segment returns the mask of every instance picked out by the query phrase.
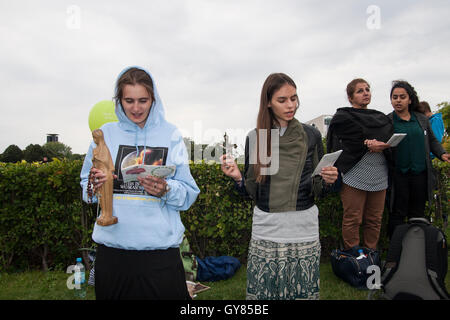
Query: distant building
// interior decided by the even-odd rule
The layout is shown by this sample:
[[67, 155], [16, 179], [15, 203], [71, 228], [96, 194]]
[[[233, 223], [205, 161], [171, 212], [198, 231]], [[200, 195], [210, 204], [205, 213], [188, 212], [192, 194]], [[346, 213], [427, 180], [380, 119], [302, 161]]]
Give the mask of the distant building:
[[60, 134], [47, 134], [47, 143], [50, 142], [58, 142], [58, 135]]
[[322, 136], [322, 137], [326, 137], [326, 136], [330, 122], [333, 116], [334, 115], [322, 115], [307, 122], [305, 123], [313, 126], [319, 130]]

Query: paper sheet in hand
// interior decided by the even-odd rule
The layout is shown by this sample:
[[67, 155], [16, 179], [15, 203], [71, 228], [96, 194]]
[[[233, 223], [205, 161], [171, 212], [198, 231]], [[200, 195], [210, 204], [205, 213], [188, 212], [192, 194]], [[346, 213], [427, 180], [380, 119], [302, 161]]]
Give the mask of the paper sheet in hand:
[[197, 283], [190, 281], [186, 281], [186, 283], [189, 289], [191, 289], [192, 293], [194, 294], [202, 292], [207, 290], [211, 288], [209, 287], [198, 282], [199, 283]]
[[333, 153], [325, 154], [320, 161], [316, 167], [312, 175], [312, 176], [319, 175], [321, 171], [322, 168], [327, 167], [333, 166], [336, 161], [339, 157], [343, 150], [339, 150]]
[[396, 147], [402, 140], [407, 134], [405, 133], [394, 133], [392, 137], [385, 143], [389, 144], [392, 147]]

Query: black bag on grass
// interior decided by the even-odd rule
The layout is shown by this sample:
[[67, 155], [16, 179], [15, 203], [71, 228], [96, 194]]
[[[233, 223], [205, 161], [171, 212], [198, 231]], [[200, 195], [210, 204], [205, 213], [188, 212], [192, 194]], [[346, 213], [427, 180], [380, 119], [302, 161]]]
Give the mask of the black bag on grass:
[[[342, 250], [336, 249], [331, 252], [331, 261], [332, 269], [335, 275], [351, 285], [359, 289], [367, 289], [366, 281], [371, 274], [367, 272], [367, 268], [372, 265], [380, 266], [380, 256], [377, 250], [356, 246], [348, 250]], [[365, 256], [364, 258], [358, 259], [359, 255], [359, 250], [362, 250]]]
[[449, 299], [449, 295], [445, 286], [445, 278], [447, 273], [448, 259], [448, 249], [445, 234], [439, 229], [429, 223], [427, 219], [423, 218], [411, 218], [408, 223], [398, 226], [395, 230], [392, 237], [387, 255], [385, 267], [382, 273], [383, 297], [387, 299], [404, 300], [432, 300]]

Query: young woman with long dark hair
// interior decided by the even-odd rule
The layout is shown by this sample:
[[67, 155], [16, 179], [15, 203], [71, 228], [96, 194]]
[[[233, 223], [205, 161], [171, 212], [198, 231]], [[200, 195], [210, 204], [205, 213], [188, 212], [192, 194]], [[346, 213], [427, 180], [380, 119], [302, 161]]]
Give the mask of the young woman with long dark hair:
[[394, 157], [395, 165], [392, 174], [392, 183], [390, 195], [390, 213], [388, 231], [391, 237], [397, 225], [404, 223], [406, 217], [424, 217], [426, 201], [433, 201], [432, 192], [434, 185], [430, 155], [431, 151], [439, 160], [450, 162], [450, 156], [436, 139], [431, 128], [428, 118], [419, 111], [419, 101], [417, 93], [413, 86], [405, 81], [394, 81], [390, 93], [391, 104], [394, 109], [388, 116], [393, 120], [395, 133], [407, 133], [405, 137], [394, 150]]
[[284, 73], [276, 73], [268, 76], [262, 88], [256, 129], [250, 132], [246, 139], [244, 172], [241, 173], [236, 163], [227, 155], [222, 156], [222, 172], [234, 180], [239, 191], [255, 200], [252, 224], [252, 233], [248, 255], [247, 278], [247, 299], [319, 299], [319, 269], [321, 248], [319, 238], [318, 208], [314, 203], [314, 196], [320, 194], [337, 181], [339, 171], [334, 167], [324, 168], [320, 175], [312, 177], [313, 170], [323, 155], [323, 147], [320, 132], [313, 127], [302, 123], [294, 118], [299, 106], [296, 83]]

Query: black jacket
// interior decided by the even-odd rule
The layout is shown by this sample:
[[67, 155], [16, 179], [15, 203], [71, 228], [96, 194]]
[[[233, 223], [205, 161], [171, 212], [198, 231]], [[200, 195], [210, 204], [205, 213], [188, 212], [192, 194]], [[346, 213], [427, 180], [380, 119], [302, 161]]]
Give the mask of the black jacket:
[[[322, 196], [326, 193], [332, 191], [336, 191], [340, 184], [340, 179], [331, 186], [327, 186], [322, 181], [320, 176], [311, 177], [315, 167], [324, 154], [322, 140], [320, 132], [315, 128], [306, 124], [301, 124], [307, 136], [307, 154], [305, 163], [301, 174], [300, 183], [297, 192], [296, 206], [295, 211], [305, 210], [313, 206], [315, 196]], [[271, 207], [269, 201], [271, 188], [277, 188], [271, 182], [270, 176], [267, 176], [265, 183], [258, 184], [255, 200], [257, 207], [264, 211], [270, 212]], [[245, 187], [245, 181], [249, 168], [249, 138], [247, 135], [245, 153], [245, 163], [244, 174], [242, 174], [243, 180], [238, 185], [236, 182], [236, 187], [241, 195], [252, 198], [248, 193]], [[314, 185], [320, 185], [320, 187], [313, 188]], [[289, 192], [286, 192], [286, 197], [290, 196]]]
[[[376, 139], [385, 143], [392, 135], [394, 131], [392, 121], [382, 112], [372, 109], [358, 109], [351, 107], [338, 108], [330, 123], [327, 136], [327, 152], [333, 152], [342, 149], [343, 152], [337, 161], [335, 165], [341, 172], [345, 173], [355, 166], [369, 150], [363, 142], [367, 139]], [[392, 161], [390, 147], [383, 152], [388, 162]]]

